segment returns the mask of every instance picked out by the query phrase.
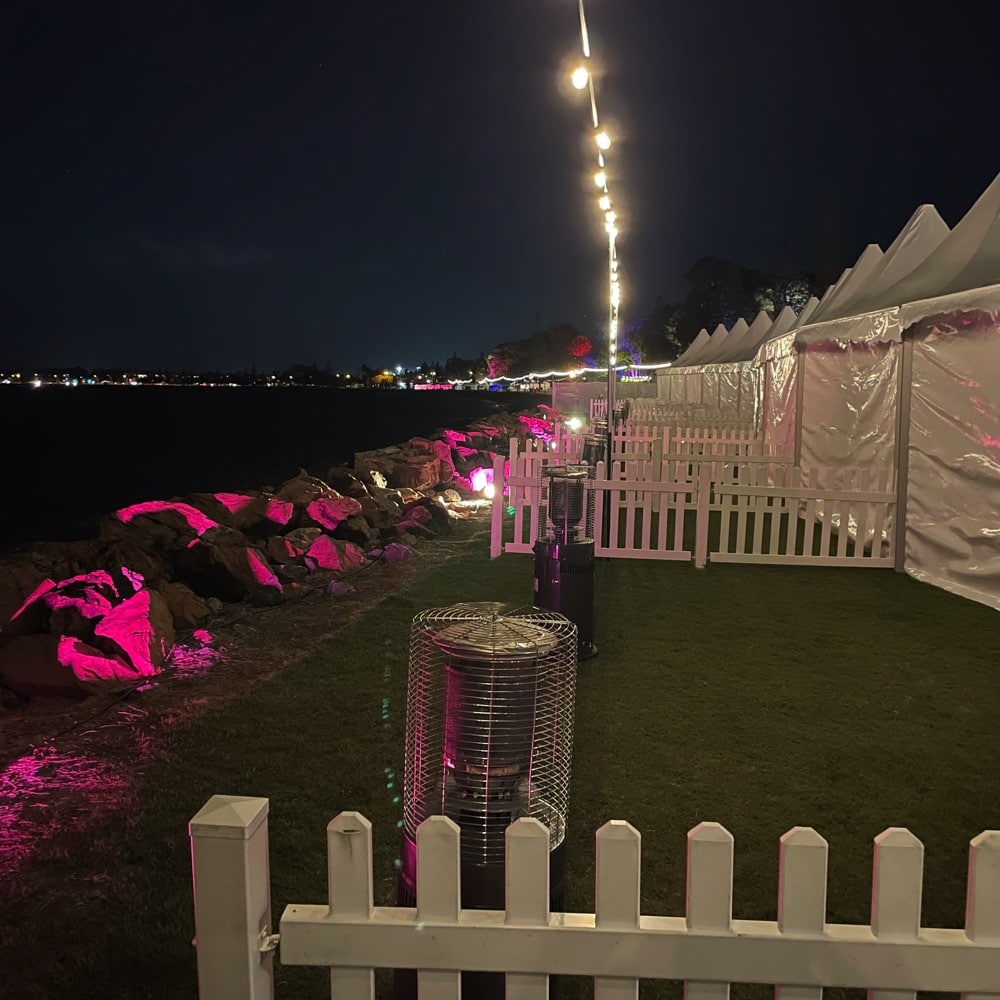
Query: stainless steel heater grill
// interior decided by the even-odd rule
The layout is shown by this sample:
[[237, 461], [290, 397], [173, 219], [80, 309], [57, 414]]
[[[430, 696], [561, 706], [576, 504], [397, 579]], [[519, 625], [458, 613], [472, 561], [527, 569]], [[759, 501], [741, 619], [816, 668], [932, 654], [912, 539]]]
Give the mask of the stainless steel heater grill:
[[[416, 905], [416, 831], [421, 822], [432, 815], [446, 815], [460, 827], [461, 901], [463, 908], [503, 909], [505, 905], [505, 836], [507, 827], [520, 817], [535, 817], [548, 828], [550, 837], [550, 906], [554, 912], [562, 911], [565, 877], [565, 843], [572, 750], [578, 637], [576, 625], [561, 614], [532, 607], [522, 608], [496, 603], [467, 603], [423, 612], [412, 621], [407, 694], [402, 835], [398, 897], [400, 906]], [[462, 994], [482, 1000], [504, 1000], [505, 975], [497, 973], [464, 973]], [[416, 1000], [416, 977], [413, 969], [396, 971], [396, 1000]]]
[[428, 815], [446, 814], [460, 826], [462, 863], [477, 866], [503, 865], [506, 827], [522, 816], [536, 817], [550, 829], [550, 850], [555, 850], [564, 840], [571, 764], [577, 640], [575, 625], [559, 613], [490, 603], [464, 604], [422, 612], [412, 622], [408, 683], [404, 783], [404, 834], [415, 841], [416, 829]]

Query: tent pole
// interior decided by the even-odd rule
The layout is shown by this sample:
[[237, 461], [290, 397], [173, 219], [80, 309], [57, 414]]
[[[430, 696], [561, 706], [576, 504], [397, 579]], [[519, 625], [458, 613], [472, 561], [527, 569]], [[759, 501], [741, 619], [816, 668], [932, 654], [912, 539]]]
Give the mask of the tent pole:
[[913, 338], [904, 331], [901, 344], [902, 352], [900, 367], [897, 408], [896, 435], [896, 490], [897, 496], [894, 523], [894, 539], [895, 571], [905, 573], [906, 540], [906, 513], [908, 494], [908, 456], [912, 387], [913, 351]]

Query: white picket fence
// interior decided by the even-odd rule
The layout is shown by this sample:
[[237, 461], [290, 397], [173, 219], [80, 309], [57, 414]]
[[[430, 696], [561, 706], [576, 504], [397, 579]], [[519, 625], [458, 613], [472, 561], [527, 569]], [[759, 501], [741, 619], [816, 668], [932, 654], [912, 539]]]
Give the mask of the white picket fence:
[[[755, 434], [754, 420], [734, 410], [720, 410], [707, 405], [688, 404], [678, 405], [641, 397], [621, 400], [628, 404], [630, 422], [641, 424], [680, 425], [721, 428], [740, 431], [747, 434]], [[598, 420], [607, 420], [607, 401], [604, 397], [589, 400], [589, 415], [591, 424]]]
[[375, 906], [371, 824], [357, 812], [343, 812], [327, 826], [328, 869], [326, 902], [285, 906], [277, 936], [271, 933], [267, 799], [215, 795], [190, 822], [200, 1000], [269, 1000], [273, 995], [273, 954], [279, 946], [282, 964], [328, 967], [335, 1000], [374, 1000], [374, 968], [417, 969], [419, 1000], [459, 1000], [462, 971], [505, 972], [510, 1000], [544, 1000], [550, 975], [594, 976], [594, 1000], [637, 998], [639, 978], [685, 981], [686, 1000], [726, 1000], [731, 982], [775, 984], [777, 1000], [821, 1000], [823, 987], [866, 988], [872, 1000], [913, 1000], [916, 990], [960, 992], [965, 1000], [1000, 1000], [1000, 831], [985, 831], [970, 842], [965, 928], [937, 929], [921, 927], [923, 844], [905, 828], [890, 828], [875, 838], [870, 925], [845, 925], [826, 922], [828, 844], [813, 828], [795, 827], [780, 839], [777, 921], [734, 919], [732, 912], [734, 840], [718, 823], [701, 823], [688, 834], [686, 912], [683, 916], [649, 916], [640, 912], [641, 836], [628, 822], [611, 821], [596, 831], [595, 913], [551, 913], [549, 909], [549, 835], [536, 819], [520, 819], [506, 831], [506, 910], [461, 910], [459, 828], [447, 817], [429, 817], [417, 831], [416, 908]]
[[[692, 560], [701, 568], [709, 561], [892, 568], [896, 561], [892, 524], [897, 497], [888, 473], [857, 469], [798, 469], [788, 457], [765, 455], [758, 439], [741, 431], [628, 425], [613, 432], [611, 463], [598, 463], [587, 486], [593, 510], [591, 528], [598, 557]], [[494, 481], [498, 486], [492, 507], [491, 556], [507, 552], [531, 553], [536, 540], [545, 535], [548, 504], [546, 466], [579, 463], [584, 438], [558, 433], [548, 446], [539, 441], [524, 448], [513, 438], [508, 459], [495, 462]], [[504, 511], [512, 509], [512, 536], [505, 541]], [[685, 544], [685, 531], [694, 518], [694, 550]], [[606, 537], [600, 529], [609, 517]]]

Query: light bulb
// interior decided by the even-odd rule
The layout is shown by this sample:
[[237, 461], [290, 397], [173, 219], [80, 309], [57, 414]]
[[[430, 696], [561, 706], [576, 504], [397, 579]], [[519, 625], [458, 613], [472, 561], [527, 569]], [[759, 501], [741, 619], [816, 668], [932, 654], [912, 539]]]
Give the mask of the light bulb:
[[613, 211], [606, 211], [605, 216], [606, 221], [613, 224], [616, 220], [616, 213]]
[[611, 145], [611, 139], [605, 131], [600, 131], [594, 138], [599, 149], [605, 151], [609, 149]]
[[606, 188], [607, 180], [606, 174], [602, 171], [595, 172], [594, 179], [595, 185], [601, 188]]
[[587, 85], [589, 77], [589, 72], [585, 67], [581, 66], [575, 69], [571, 76], [571, 82], [575, 89], [580, 90], [584, 89]]
[[598, 204], [601, 209], [605, 211], [610, 209], [611, 203], [609, 196], [602, 196], [599, 200]]

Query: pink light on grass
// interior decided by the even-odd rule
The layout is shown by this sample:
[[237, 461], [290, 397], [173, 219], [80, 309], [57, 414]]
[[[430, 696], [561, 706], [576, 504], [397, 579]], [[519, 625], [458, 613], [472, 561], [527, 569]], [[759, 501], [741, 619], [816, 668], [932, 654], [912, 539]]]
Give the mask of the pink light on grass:
[[115, 514], [122, 523], [130, 523], [136, 516], [151, 515], [168, 511], [172, 511], [183, 517], [187, 524], [199, 537], [210, 529], [218, 527], [218, 523], [189, 504], [175, 501], [150, 501], [119, 509]]
[[124, 806], [130, 797], [130, 784], [125, 770], [92, 756], [64, 754], [49, 746], [21, 756], [0, 771], [0, 880], [9, 877], [53, 834], [67, 830], [82, 833], [98, 822], [103, 822], [107, 813]]

